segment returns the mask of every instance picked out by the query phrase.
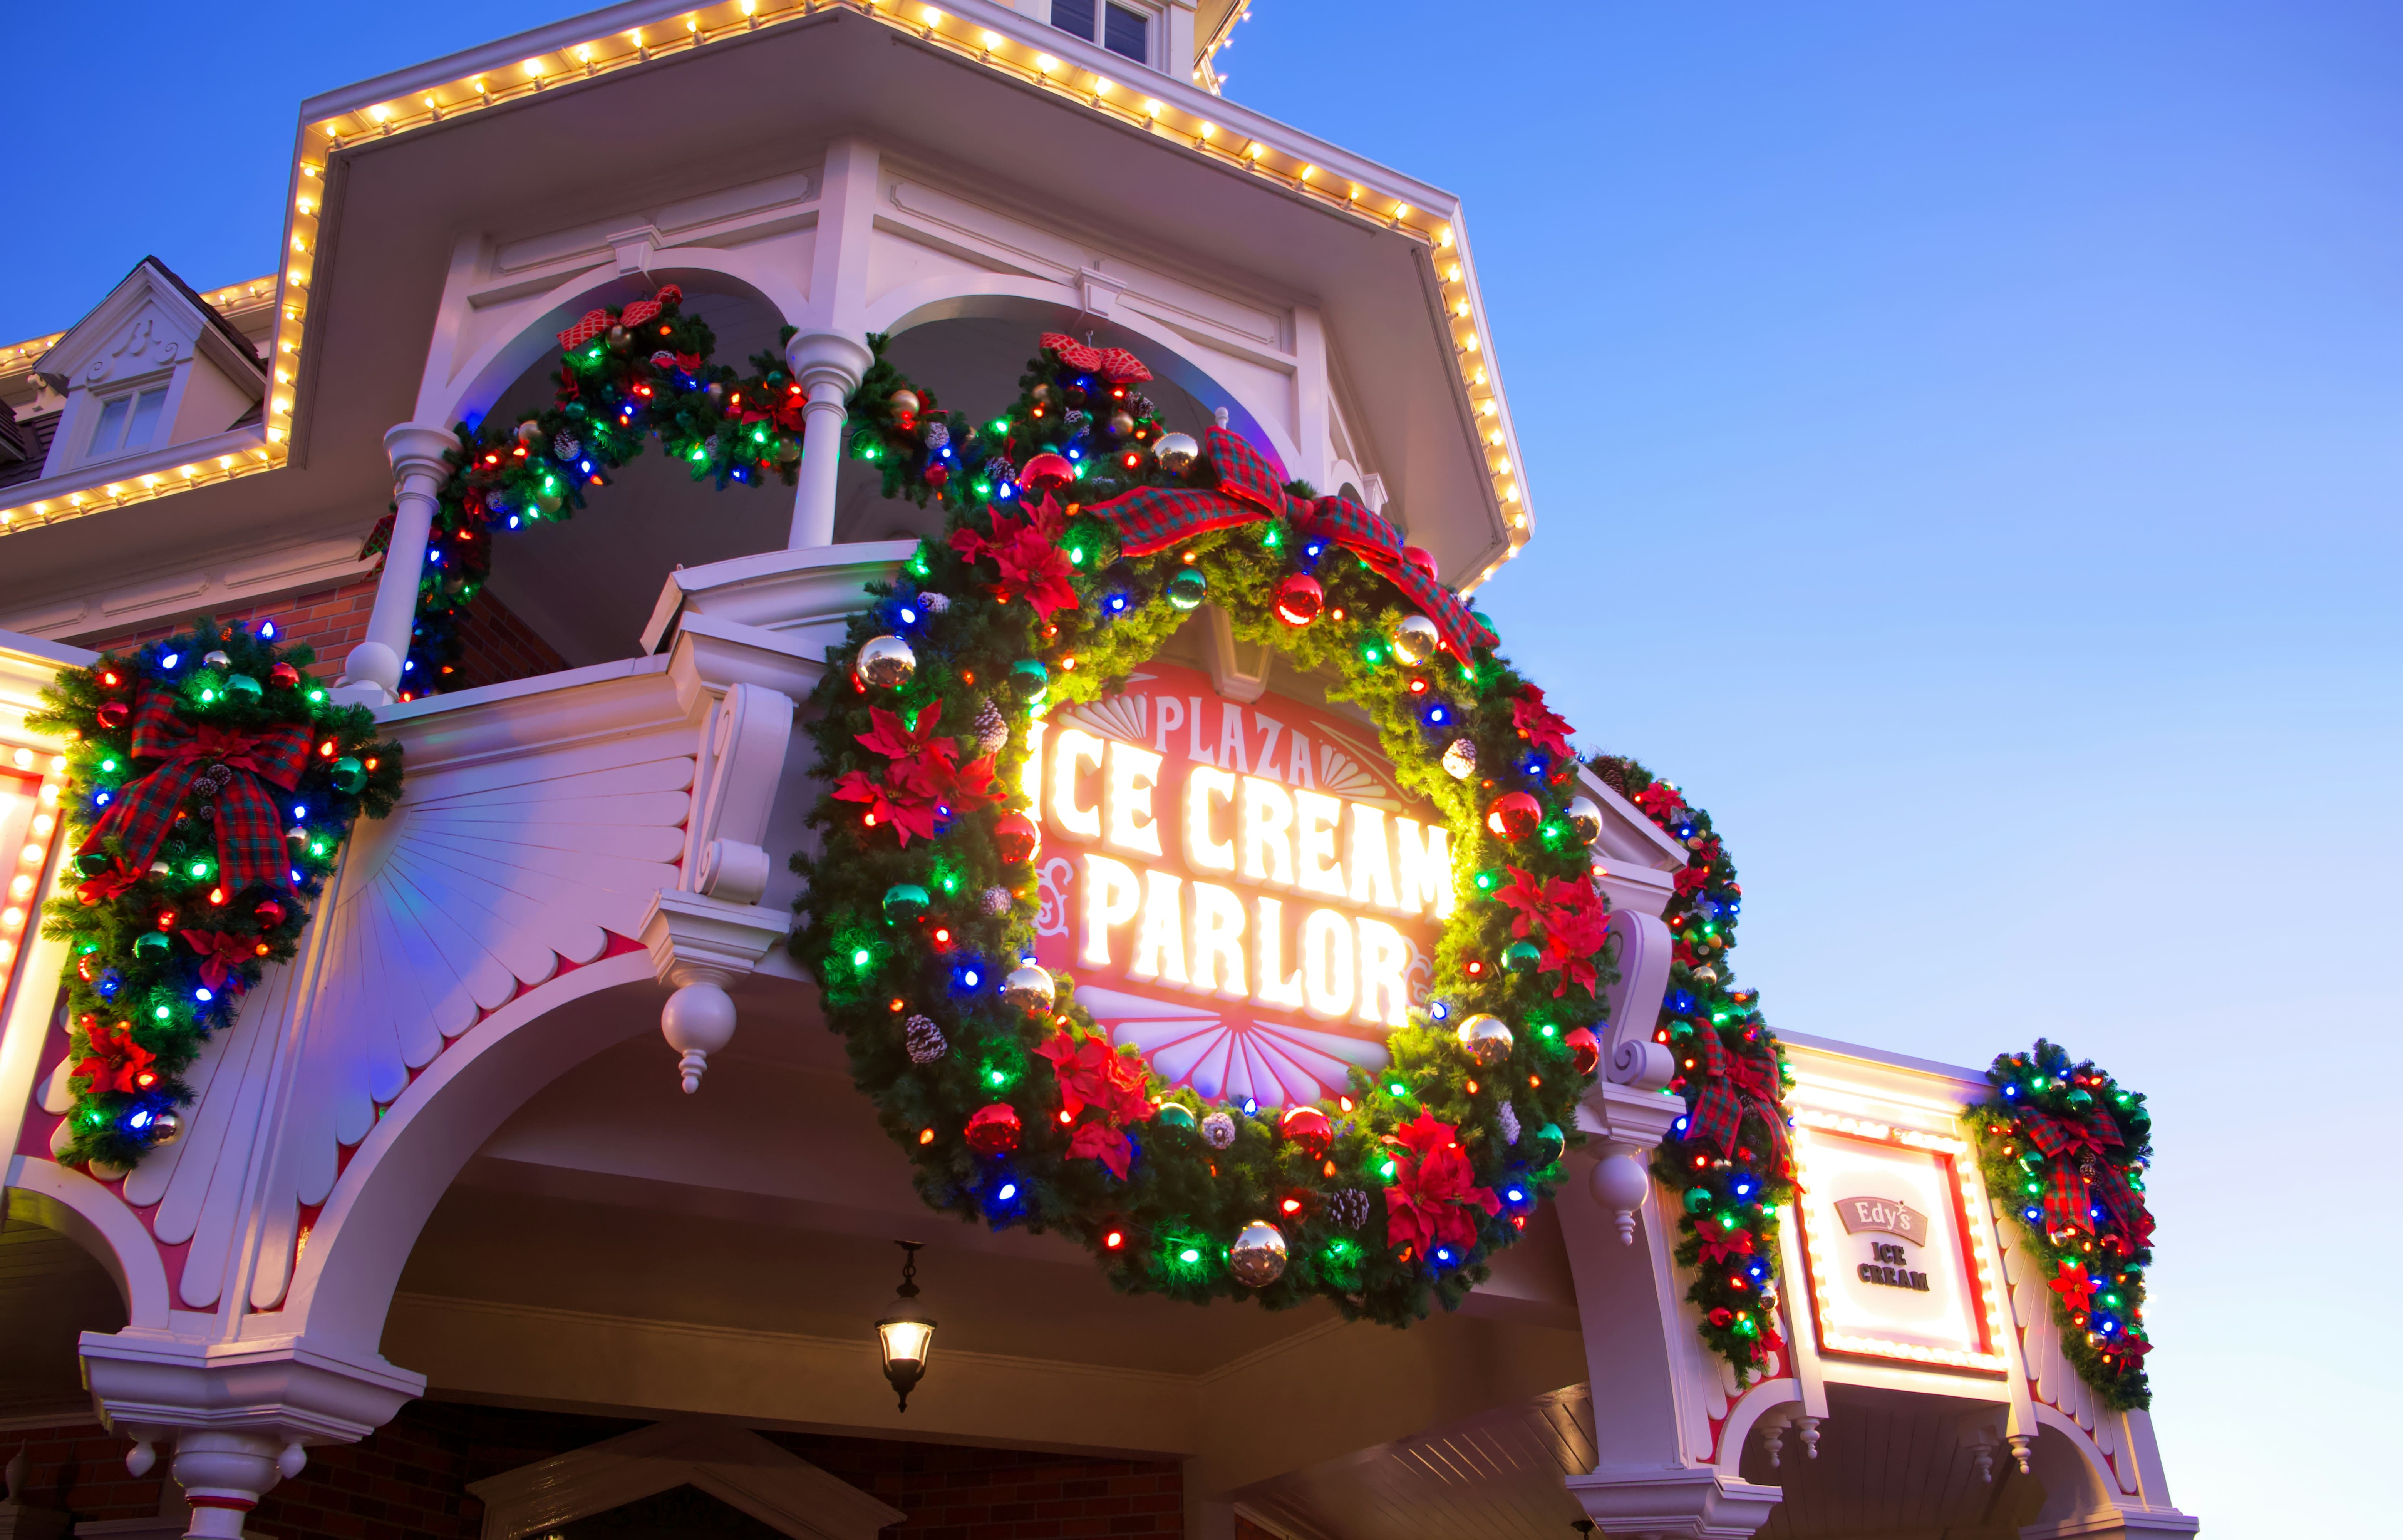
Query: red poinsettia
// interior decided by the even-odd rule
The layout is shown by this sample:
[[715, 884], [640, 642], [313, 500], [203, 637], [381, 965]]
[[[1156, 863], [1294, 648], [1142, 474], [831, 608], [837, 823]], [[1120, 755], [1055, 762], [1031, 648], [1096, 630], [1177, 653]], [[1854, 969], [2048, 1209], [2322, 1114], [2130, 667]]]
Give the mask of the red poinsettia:
[[1513, 726], [1521, 736], [1553, 756], [1564, 758], [1570, 755], [1568, 737], [1574, 730], [1571, 725], [1546, 705], [1543, 691], [1530, 683], [1512, 701]]
[[236, 970], [257, 959], [258, 942], [255, 936], [222, 931], [187, 929], [180, 932], [182, 938], [199, 954], [201, 982], [212, 991], [224, 989], [230, 978], [238, 986], [242, 980]]
[[928, 702], [913, 729], [898, 714], [871, 706], [871, 732], [855, 735], [855, 741], [891, 761], [881, 780], [856, 770], [840, 776], [832, 796], [837, 799], [867, 803], [868, 824], [893, 826], [904, 847], [912, 837], [934, 839], [938, 819], [945, 812], [981, 807], [993, 798], [993, 759], [989, 756], [964, 766], [957, 765], [955, 741], [937, 731], [941, 716], [941, 702]]
[[1681, 795], [1673, 787], [1662, 782], [1656, 781], [1636, 794], [1633, 799], [1640, 810], [1656, 822], [1665, 826], [1676, 813], [1685, 810], [1686, 806]]
[[1475, 1214], [1494, 1214], [1501, 1210], [1500, 1199], [1490, 1189], [1477, 1185], [1473, 1169], [1457, 1143], [1457, 1130], [1423, 1110], [1417, 1118], [1389, 1135], [1396, 1175], [1385, 1188], [1388, 1242], [1412, 1245], [1423, 1256], [1442, 1245], [1465, 1254], [1476, 1243]]
[[72, 1074], [86, 1080], [89, 1093], [95, 1094], [109, 1091], [135, 1092], [146, 1089], [156, 1083], [155, 1054], [134, 1040], [131, 1021], [119, 1021], [110, 1028], [88, 1027], [86, 1031], [90, 1050]]
[[1027, 506], [1028, 518], [1022, 520], [1007, 515], [997, 504], [988, 511], [994, 534], [989, 538], [965, 526], [952, 533], [950, 542], [954, 551], [971, 562], [989, 556], [1000, 571], [1001, 580], [993, 590], [1004, 604], [1024, 597], [1041, 619], [1061, 609], [1076, 609], [1079, 603], [1071, 580], [1073, 566], [1055, 543], [1065, 525], [1066, 514], [1049, 495], [1038, 505]]
[[2049, 1281], [2049, 1285], [2061, 1297], [2063, 1303], [2074, 1311], [2090, 1311], [2092, 1299], [2099, 1287], [2099, 1281], [2088, 1273], [2080, 1263], [2064, 1259], [2057, 1276]]
[[1592, 961], [1607, 936], [1608, 915], [1605, 904], [1588, 881], [1565, 880], [1539, 881], [1527, 872], [1510, 866], [1511, 882], [1496, 892], [1496, 896], [1518, 910], [1511, 926], [1514, 937], [1541, 936], [1545, 949], [1537, 968], [1561, 975], [1553, 994], [1559, 999], [1572, 982], [1594, 992], [1599, 976]]
[[1098, 1159], [1122, 1181], [1129, 1176], [1132, 1144], [1119, 1126], [1146, 1118], [1152, 1111], [1144, 1072], [1134, 1060], [1118, 1052], [1101, 1036], [1080, 1038], [1063, 1030], [1038, 1046], [1035, 1052], [1052, 1062], [1065, 1117], [1073, 1118], [1091, 1110], [1099, 1116], [1076, 1125], [1067, 1152], [1071, 1157]]
[[1755, 1239], [1751, 1230], [1741, 1227], [1731, 1229], [1713, 1219], [1706, 1218], [1696, 1226], [1695, 1233], [1701, 1245], [1697, 1262], [1704, 1266], [1754, 1255]]

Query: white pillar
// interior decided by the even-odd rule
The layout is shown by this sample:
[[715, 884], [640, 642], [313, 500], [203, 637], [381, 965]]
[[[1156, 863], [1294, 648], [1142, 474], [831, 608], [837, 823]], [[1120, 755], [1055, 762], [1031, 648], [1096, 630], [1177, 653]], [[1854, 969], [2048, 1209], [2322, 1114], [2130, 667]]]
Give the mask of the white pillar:
[[353, 648], [344, 663], [343, 685], [377, 687], [389, 703], [399, 692], [438, 491], [451, 471], [445, 453], [458, 446], [455, 434], [438, 427], [410, 422], [390, 428], [383, 439], [395, 475], [396, 511], [366, 638]]
[[839, 470], [841, 463], [845, 401], [874, 359], [861, 340], [833, 333], [797, 334], [787, 345], [787, 359], [795, 377], [806, 392], [802, 460], [787, 548], [796, 549], [833, 545]]

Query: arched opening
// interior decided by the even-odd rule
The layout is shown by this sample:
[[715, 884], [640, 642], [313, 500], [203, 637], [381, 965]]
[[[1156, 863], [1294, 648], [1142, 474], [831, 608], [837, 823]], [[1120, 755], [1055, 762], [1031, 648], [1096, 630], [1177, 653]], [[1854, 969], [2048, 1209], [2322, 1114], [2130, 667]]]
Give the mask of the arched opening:
[[0, 1217], [0, 1320], [7, 1324], [0, 1333], [0, 1417], [37, 1416], [75, 1408], [86, 1399], [76, 1346], [81, 1332], [118, 1332], [129, 1323], [127, 1302], [117, 1277], [71, 1230], [77, 1228], [63, 1207], [23, 1190], [10, 1189], [5, 1215]]

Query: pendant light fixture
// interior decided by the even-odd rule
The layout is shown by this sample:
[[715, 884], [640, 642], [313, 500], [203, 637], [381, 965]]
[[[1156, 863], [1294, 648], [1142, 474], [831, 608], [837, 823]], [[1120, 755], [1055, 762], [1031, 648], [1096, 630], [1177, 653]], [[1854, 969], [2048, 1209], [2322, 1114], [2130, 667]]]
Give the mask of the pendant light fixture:
[[875, 1325], [880, 1337], [884, 1374], [898, 1396], [898, 1409], [906, 1412], [908, 1395], [924, 1374], [936, 1324], [915, 1301], [920, 1291], [914, 1281], [917, 1242], [899, 1242], [905, 1252], [905, 1263], [894, 1310]]

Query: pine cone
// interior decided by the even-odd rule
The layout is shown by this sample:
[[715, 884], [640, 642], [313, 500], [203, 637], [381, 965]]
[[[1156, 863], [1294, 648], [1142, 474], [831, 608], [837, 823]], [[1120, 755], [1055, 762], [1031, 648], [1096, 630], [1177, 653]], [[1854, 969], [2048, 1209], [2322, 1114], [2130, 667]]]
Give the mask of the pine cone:
[[905, 1047], [912, 1061], [923, 1064], [940, 1060], [948, 1051], [948, 1041], [938, 1026], [932, 1019], [923, 1015], [911, 1015], [905, 1023]]
[[929, 451], [938, 451], [950, 443], [950, 433], [945, 423], [939, 421], [929, 421], [923, 426], [922, 435], [923, 440]]
[[1497, 1109], [1496, 1121], [1503, 1137], [1505, 1148], [1514, 1146], [1520, 1142], [1521, 1131], [1520, 1121], [1513, 1105], [1505, 1102]]
[[1355, 1232], [1364, 1228], [1369, 1216], [1370, 1207], [1369, 1194], [1361, 1188], [1345, 1188], [1327, 1193], [1325, 1201], [1325, 1211], [1331, 1222], [1340, 1228]]
[[583, 447], [578, 439], [566, 430], [562, 430], [554, 438], [552, 447], [555, 458], [563, 463], [576, 461], [581, 455]]
[[977, 751], [979, 757], [996, 753], [1007, 743], [1008, 737], [1007, 717], [988, 699], [981, 702], [973, 724]]

